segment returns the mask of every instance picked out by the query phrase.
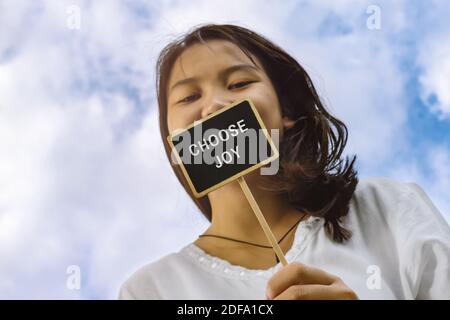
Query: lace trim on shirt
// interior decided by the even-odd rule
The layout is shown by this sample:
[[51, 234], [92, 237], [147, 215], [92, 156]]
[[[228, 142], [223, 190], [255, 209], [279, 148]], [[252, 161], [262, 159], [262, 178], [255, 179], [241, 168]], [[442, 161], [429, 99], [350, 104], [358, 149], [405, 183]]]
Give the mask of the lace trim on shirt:
[[[280, 263], [268, 269], [248, 269], [238, 265], [234, 265], [225, 260], [219, 258], [208, 254], [199, 247], [193, 243], [191, 243], [183, 248], [180, 252], [189, 257], [194, 263], [199, 265], [207, 271], [227, 277], [232, 278], [238, 278], [243, 279], [253, 277], [269, 278], [273, 274], [283, 265]], [[304, 250], [311, 240], [313, 235], [317, 232], [324, 222], [324, 218], [310, 216], [308, 219], [300, 222], [296, 229], [292, 246], [285, 255], [287, 261], [290, 262], [294, 261], [303, 250]]]

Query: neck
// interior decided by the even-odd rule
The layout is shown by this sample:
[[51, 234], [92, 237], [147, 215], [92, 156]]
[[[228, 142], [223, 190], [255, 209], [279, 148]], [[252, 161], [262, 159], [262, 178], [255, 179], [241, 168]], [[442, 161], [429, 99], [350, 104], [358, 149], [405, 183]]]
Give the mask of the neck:
[[[210, 226], [205, 233], [220, 235], [261, 244], [269, 244], [267, 239], [251, 207], [238, 182], [234, 181], [208, 194], [212, 210], [212, 221]], [[277, 194], [259, 188], [260, 183], [257, 175], [248, 174], [245, 178], [248, 185], [269, 226], [277, 239], [278, 241], [283, 234], [303, 216], [303, 213], [295, 209], [290, 206], [285, 195], [281, 194]]]

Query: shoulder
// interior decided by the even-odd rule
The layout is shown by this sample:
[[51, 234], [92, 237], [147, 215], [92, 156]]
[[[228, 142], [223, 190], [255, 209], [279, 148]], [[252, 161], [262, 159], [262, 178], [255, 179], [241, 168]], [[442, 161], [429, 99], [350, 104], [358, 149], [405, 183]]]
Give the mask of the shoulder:
[[423, 299], [448, 299], [450, 293], [447, 285], [449, 281], [450, 251], [450, 228], [444, 217], [435, 206], [423, 189], [418, 184], [411, 182], [401, 182], [390, 179], [376, 177], [363, 179], [357, 187], [351, 203], [352, 211], [351, 218], [355, 226], [362, 230], [361, 239], [375, 246], [379, 246], [378, 251], [385, 253], [391, 248], [389, 260], [397, 263], [402, 286], [405, 297]]
[[[421, 205], [432, 211], [437, 211], [433, 204], [424, 191], [419, 185], [413, 182], [405, 182], [383, 177], [368, 177], [360, 180], [354, 192], [353, 201], [355, 206], [364, 208], [369, 211], [376, 211], [382, 214], [389, 214], [399, 216], [405, 211], [417, 205]], [[393, 215], [391, 218], [395, 218]]]
[[403, 182], [388, 178], [382, 177], [368, 177], [360, 180], [355, 190], [355, 197], [369, 200], [376, 200], [380, 202], [386, 202], [393, 201], [397, 202], [398, 199], [410, 194], [418, 191], [422, 189], [416, 184], [412, 182]]
[[358, 184], [352, 200], [352, 205], [357, 216], [361, 219], [366, 219], [373, 222], [375, 219], [386, 224], [393, 231], [403, 233], [404, 238], [419, 233], [445, 234], [449, 231], [448, 223], [430, 199], [424, 190], [417, 184], [413, 182], [403, 182], [388, 178], [380, 177], [369, 177], [361, 180]]
[[167, 255], [151, 263], [149, 263], [139, 268], [127, 278], [125, 282], [121, 286], [119, 292], [119, 299], [127, 300], [132, 299], [149, 299], [153, 300], [162, 299], [161, 290], [164, 290], [176, 284], [176, 274], [181, 275], [185, 269], [186, 271], [185, 265], [187, 261], [181, 252], [175, 252]]

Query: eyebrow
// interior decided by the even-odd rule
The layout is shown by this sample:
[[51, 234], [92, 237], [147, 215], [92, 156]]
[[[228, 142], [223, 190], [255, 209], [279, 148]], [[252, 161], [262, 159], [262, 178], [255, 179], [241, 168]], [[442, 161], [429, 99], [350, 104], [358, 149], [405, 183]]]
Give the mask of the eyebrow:
[[[259, 71], [259, 68], [255, 66], [247, 64], [237, 64], [239, 65], [234, 65], [227, 68], [223, 70], [219, 73], [219, 77], [221, 78], [225, 78], [230, 75], [230, 74], [239, 70], [246, 70], [251, 69], [249, 70]], [[170, 89], [171, 92], [175, 87], [198, 81], [198, 77], [190, 77], [181, 80], [175, 83]]]

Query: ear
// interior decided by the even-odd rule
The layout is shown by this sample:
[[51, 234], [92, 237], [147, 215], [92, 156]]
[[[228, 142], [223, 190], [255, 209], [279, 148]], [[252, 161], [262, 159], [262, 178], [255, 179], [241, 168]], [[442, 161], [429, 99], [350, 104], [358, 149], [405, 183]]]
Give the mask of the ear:
[[285, 129], [289, 129], [293, 127], [295, 123], [295, 121], [285, 116], [282, 118], [283, 126]]

